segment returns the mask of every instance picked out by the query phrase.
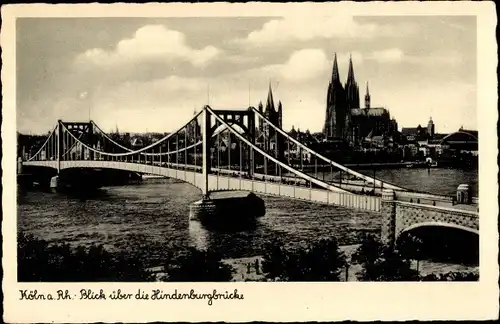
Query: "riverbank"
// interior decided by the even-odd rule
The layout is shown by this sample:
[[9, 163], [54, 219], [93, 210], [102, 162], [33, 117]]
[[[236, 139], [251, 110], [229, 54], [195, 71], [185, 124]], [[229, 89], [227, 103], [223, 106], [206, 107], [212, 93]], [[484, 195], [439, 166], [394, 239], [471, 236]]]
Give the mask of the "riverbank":
[[[262, 264], [263, 258], [261, 255], [250, 257], [229, 259], [221, 260], [225, 263], [233, 267], [234, 271], [233, 277], [231, 281], [236, 282], [240, 282], [244, 281], [249, 282], [267, 281], [261, 271], [257, 271], [255, 265], [257, 260], [260, 268]], [[470, 266], [457, 264], [444, 263], [424, 260], [418, 262], [418, 267], [420, 275], [425, 276], [431, 274], [441, 274], [449, 272], [464, 272], [479, 271], [479, 266]], [[350, 264], [347, 270], [347, 282], [358, 282], [357, 276], [362, 270], [362, 266], [358, 264]], [[339, 246], [340, 250], [345, 253], [348, 260], [350, 260], [352, 255], [360, 245], [355, 243], [355, 245]], [[412, 260], [412, 268], [417, 270], [417, 260]], [[342, 282], [346, 281], [345, 271], [341, 277]]]

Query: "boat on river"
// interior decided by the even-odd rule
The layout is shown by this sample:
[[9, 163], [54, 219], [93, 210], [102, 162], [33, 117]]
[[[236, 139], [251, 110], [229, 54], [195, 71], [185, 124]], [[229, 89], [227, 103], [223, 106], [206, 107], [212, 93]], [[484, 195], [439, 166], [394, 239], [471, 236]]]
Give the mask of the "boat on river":
[[190, 220], [197, 220], [206, 225], [240, 225], [255, 221], [257, 218], [265, 215], [265, 206], [264, 201], [253, 193], [244, 191], [222, 191], [218, 192], [212, 192], [204, 199], [197, 201], [190, 205]]

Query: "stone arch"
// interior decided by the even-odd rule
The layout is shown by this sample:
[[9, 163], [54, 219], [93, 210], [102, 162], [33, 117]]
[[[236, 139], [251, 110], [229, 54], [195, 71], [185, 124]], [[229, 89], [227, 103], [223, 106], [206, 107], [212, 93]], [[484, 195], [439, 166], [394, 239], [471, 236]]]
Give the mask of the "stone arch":
[[398, 233], [398, 237], [402, 234], [417, 228], [426, 227], [444, 227], [457, 229], [465, 231], [471, 233], [479, 235], [479, 230], [469, 227], [451, 223], [441, 222], [423, 222], [419, 223], [416, 223], [409, 226], [405, 228]]

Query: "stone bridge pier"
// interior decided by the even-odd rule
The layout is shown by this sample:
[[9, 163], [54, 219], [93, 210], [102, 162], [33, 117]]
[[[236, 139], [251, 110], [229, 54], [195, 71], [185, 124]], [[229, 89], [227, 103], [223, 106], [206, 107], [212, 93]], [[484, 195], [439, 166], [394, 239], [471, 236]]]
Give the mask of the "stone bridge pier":
[[381, 206], [382, 219], [381, 234], [381, 241], [391, 247], [395, 247], [395, 242], [402, 233], [419, 227], [430, 226], [434, 227], [438, 226], [458, 229], [474, 233], [479, 234], [479, 212], [463, 209], [458, 206], [454, 208], [445, 207], [401, 201], [397, 201], [397, 196], [393, 189], [384, 189], [382, 193]]

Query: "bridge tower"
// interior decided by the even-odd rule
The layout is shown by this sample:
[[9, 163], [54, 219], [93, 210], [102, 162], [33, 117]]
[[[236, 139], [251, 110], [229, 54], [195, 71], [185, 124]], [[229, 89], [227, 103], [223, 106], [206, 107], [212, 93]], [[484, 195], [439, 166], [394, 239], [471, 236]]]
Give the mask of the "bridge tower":
[[[237, 125], [244, 131], [244, 135], [248, 141], [250, 141], [252, 145], [255, 145], [256, 122], [255, 121], [256, 117], [255, 112], [253, 107], [249, 107], [247, 110], [217, 110], [213, 112], [226, 123], [230, 125]], [[202, 115], [204, 115], [202, 123], [207, 130], [203, 142], [204, 152], [209, 153], [203, 155], [204, 162], [207, 166], [207, 170], [210, 170], [211, 166], [210, 155], [210, 149], [212, 142], [213, 135], [216, 130], [222, 123], [216, 119], [213, 121], [211, 117], [210, 112], [206, 110], [210, 106], [205, 106], [203, 109], [204, 111]], [[248, 147], [246, 154], [248, 155], [248, 168], [247, 172], [251, 177], [254, 173], [255, 167], [254, 169], [255, 162], [254, 151], [252, 147]]]

